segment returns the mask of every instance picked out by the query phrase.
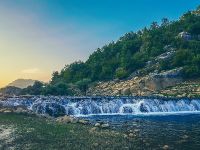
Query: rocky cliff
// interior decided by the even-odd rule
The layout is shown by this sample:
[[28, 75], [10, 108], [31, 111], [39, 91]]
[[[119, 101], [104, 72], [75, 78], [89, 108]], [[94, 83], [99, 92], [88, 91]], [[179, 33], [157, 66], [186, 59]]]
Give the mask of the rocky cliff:
[[[176, 68], [176, 69], [160, 72], [162, 73], [151, 73], [147, 75], [143, 76], [136, 76], [130, 79], [124, 80], [118, 80], [106, 82], [100, 82], [98, 83], [94, 86], [89, 88], [87, 95], [97, 95], [118, 96], [122, 96], [120, 95], [129, 96], [153, 96], [151, 95], [165, 96], [186, 97], [186, 96], [191, 97], [199, 96], [200, 94], [200, 82], [194, 82], [193, 84], [189, 84], [186, 80], [185, 83], [184, 80], [181, 75], [182, 68]], [[193, 91], [195, 94], [186, 91], [189, 87], [185, 86], [184, 86], [182, 91], [180, 90], [183, 84], [184, 83], [190, 86], [190, 90], [194, 86]], [[172, 91], [169, 89], [172, 89], [175, 88], [174, 92], [172, 92], [168, 96], [169, 91]], [[180, 86], [178, 89], [174, 87], [177, 87]], [[164, 90], [168, 90], [168, 94], [166, 91]]]

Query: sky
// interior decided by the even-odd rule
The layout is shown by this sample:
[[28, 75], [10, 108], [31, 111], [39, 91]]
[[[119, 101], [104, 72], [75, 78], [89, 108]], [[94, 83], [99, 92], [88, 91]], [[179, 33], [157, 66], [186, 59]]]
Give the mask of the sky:
[[200, 4], [200, 0], [0, 0], [0, 87], [4, 86], [16, 79], [20, 78], [41, 80], [47, 82], [50, 80], [52, 72], [61, 70], [66, 65], [78, 60], [85, 61], [93, 51], [112, 41], [116, 41], [120, 37], [126, 33], [132, 31], [136, 31], [150, 25], [154, 21], [160, 22], [162, 18], [166, 17], [172, 20], [177, 20], [181, 15], [189, 10], [193, 10]]

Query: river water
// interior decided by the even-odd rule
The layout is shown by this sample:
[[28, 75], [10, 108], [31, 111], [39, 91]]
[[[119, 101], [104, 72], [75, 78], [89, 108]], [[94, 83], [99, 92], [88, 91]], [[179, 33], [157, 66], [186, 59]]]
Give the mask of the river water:
[[11, 98], [4, 101], [0, 101], [1, 105], [8, 106], [22, 106], [40, 114], [48, 114], [55, 117], [62, 115], [70, 115], [87, 119], [94, 124], [98, 122], [108, 123], [112, 129], [122, 132], [128, 135], [132, 132], [134, 136], [131, 140], [127, 138], [131, 142], [133, 142], [142, 149], [169, 149], [192, 150], [200, 150], [200, 99], [189, 99], [185, 98], [179, 99], [166, 99], [158, 98], [136, 97], [78, 97], [34, 97], [29, 99], [21, 98]]
[[94, 123], [99, 122], [109, 123], [113, 129], [122, 131], [128, 135], [131, 131], [135, 136], [133, 141], [129, 140], [139, 147], [139, 149], [167, 149], [190, 150], [200, 150], [200, 113], [178, 113], [180, 114], [172, 113], [168, 114], [164, 114], [142, 115], [94, 115], [85, 117]]
[[33, 97], [28, 99], [22, 98], [10, 98], [5, 101], [0, 102], [2, 105], [9, 106], [18, 106], [18, 105], [26, 107], [31, 110], [37, 113], [42, 114], [48, 114], [55, 117], [63, 114], [75, 116], [95, 115], [103, 115], [130, 114], [134, 115], [149, 114], [157, 114], [162, 113], [160, 114], [171, 113], [181, 113], [188, 112], [188, 113], [200, 111], [200, 99], [189, 99], [185, 98], [179, 99], [167, 99], [159, 98], [137, 97]]

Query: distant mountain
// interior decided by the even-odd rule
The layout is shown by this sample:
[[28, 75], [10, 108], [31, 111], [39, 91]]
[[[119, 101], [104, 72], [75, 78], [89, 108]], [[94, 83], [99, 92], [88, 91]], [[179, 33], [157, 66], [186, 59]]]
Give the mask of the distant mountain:
[[37, 80], [27, 79], [18, 79], [8, 84], [7, 86], [16, 87], [23, 89], [23, 88], [27, 88], [28, 86], [32, 86], [35, 82]]
[[14, 95], [19, 95], [22, 90], [21, 88], [10, 86], [6, 86], [8, 87], [2, 88], [0, 89], [0, 93], [4, 95], [11, 95], [9, 96]]

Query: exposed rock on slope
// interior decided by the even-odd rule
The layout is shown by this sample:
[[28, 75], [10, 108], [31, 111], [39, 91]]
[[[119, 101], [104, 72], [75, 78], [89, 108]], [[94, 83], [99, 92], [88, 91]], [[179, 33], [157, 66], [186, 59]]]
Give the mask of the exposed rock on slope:
[[156, 93], [156, 95], [168, 97], [190, 97], [188, 98], [200, 97], [200, 80], [197, 80], [193, 81], [185, 81], [175, 86], [169, 87], [161, 90]]
[[145, 87], [146, 87], [151, 90], [156, 91], [163, 89], [167, 87], [173, 86], [181, 82], [182, 81], [181, 72], [182, 68], [177, 68], [179, 69], [168, 70], [170, 71], [163, 72], [159, 74], [153, 73], [155, 74], [150, 74], [145, 81]]
[[89, 89], [87, 94], [90, 95], [107, 95], [114, 96], [112, 95], [120, 96], [118, 95], [137, 96], [147, 96], [151, 95], [156, 92], [162, 89], [164, 89], [171, 86], [174, 86], [182, 82], [181, 72], [182, 68], [179, 68], [171, 70], [165, 72], [157, 73], [152, 73], [148, 75], [141, 77], [135, 77], [131, 79], [127, 80], [117, 81], [103, 82], [99, 82], [96, 86], [92, 87]]

